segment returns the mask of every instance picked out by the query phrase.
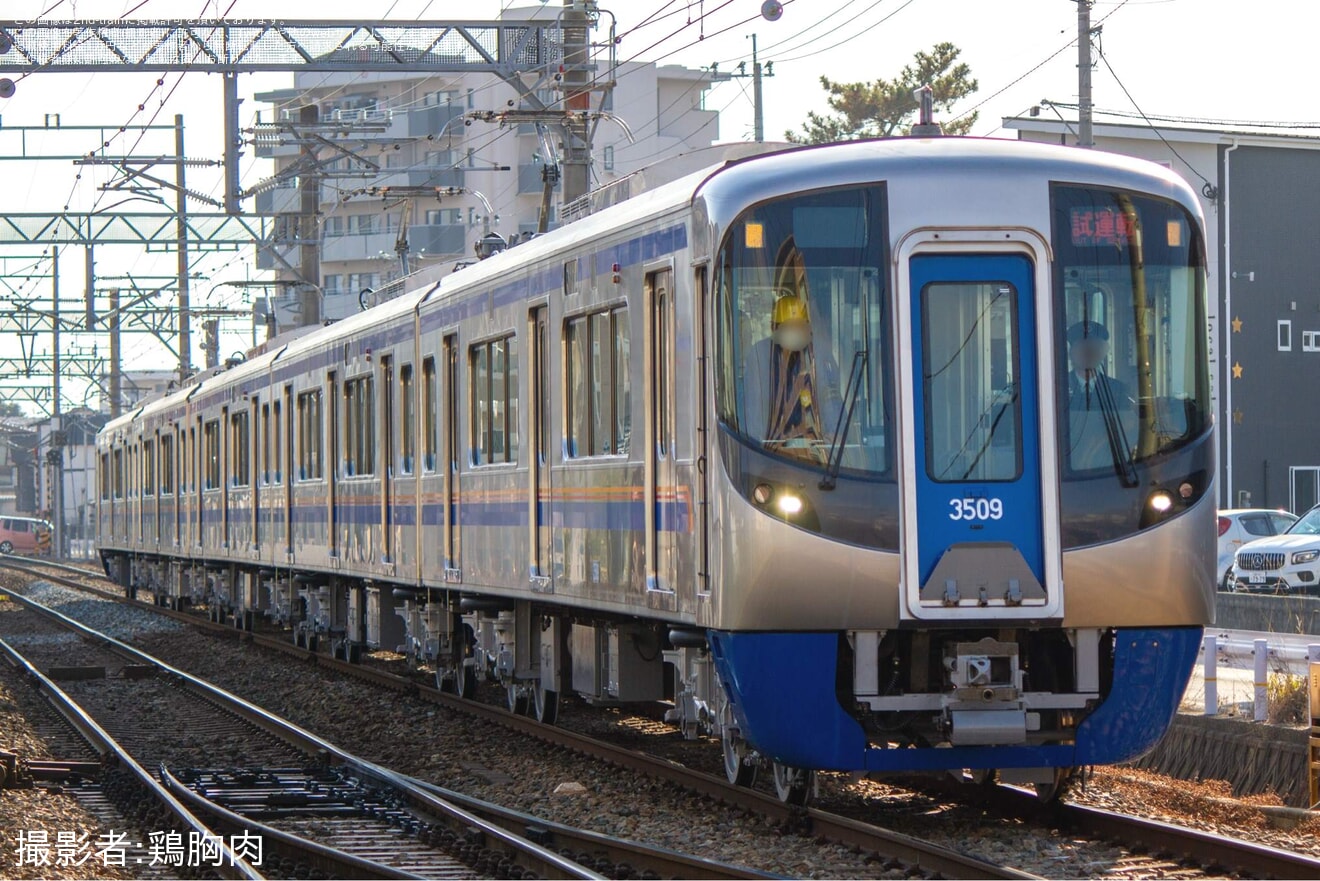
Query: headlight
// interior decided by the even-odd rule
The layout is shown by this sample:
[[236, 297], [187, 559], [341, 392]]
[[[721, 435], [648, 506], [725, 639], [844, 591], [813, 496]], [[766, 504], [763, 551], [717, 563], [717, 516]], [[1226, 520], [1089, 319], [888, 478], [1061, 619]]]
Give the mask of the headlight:
[[1295, 565], [1310, 563], [1320, 557], [1320, 550], [1306, 550], [1308, 551], [1297, 552], [1292, 555], [1292, 563]]

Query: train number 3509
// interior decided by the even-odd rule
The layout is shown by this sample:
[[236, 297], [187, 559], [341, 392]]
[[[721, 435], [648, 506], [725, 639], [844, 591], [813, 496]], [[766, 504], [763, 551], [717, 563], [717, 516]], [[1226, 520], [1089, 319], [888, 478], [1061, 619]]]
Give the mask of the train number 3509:
[[951, 509], [949, 515], [950, 519], [955, 521], [964, 520], [974, 521], [995, 520], [1001, 520], [1004, 514], [1004, 508], [1003, 501], [998, 498], [962, 498], [960, 499], [950, 499], [949, 504]]

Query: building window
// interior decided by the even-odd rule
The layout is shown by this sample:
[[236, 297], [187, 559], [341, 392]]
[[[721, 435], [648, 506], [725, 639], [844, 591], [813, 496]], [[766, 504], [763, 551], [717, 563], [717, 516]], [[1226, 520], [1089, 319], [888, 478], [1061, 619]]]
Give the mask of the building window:
[[411, 474], [415, 472], [414, 460], [415, 438], [415, 402], [414, 373], [412, 364], [405, 364], [400, 369], [400, 421], [402, 464], [402, 474]]
[[1292, 324], [1291, 320], [1279, 320], [1277, 323], [1277, 347], [1279, 351], [1292, 351]]
[[373, 289], [377, 286], [379, 278], [379, 273], [351, 273], [347, 275], [348, 282], [347, 289], [350, 293], [362, 291], [369, 288]]
[[1302, 331], [1302, 350], [1306, 352], [1320, 352], [1320, 331]]
[[344, 235], [344, 218], [341, 216], [332, 216], [326, 218], [323, 225], [324, 235], [330, 237]]
[[300, 394], [297, 401], [299, 452], [298, 474], [300, 480], [314, 480], [323, 478], [323, 451], [324, 427], [322, 415], [322, 392], [318, 389]]
[[631, 413], [630, 348], [626, 309], [617, 308], [571, 319], [566, 324], [566, 419], [569, 457], [628, 454], [631, 432]]
[[423, 164], [428, 167], [449, 168], [455, 164], [452, 150], [430, 150], [423, 153]]
[[425, 212], [425, 223], [428, 225], [442, 225], [451, 224], [456, 225], [462, 223], [462, 208], [457, 208], [453, 209], [430, 209]]
[[515, 462], [517, 454], [517, 356], [514, 336], [507, 337], [478, 344], [470, 349], [472, 392], [472, 463], [476, 465]]
[[369, 375], [345, 381], [344, 386], [345, 422], [345, 466], [347, 476], [360, 476], [373, 474], [375, 446], [374, 429], [374, 378]]
[[361, 214], [347, 216], [347, 231], [349, 235], [358, 234], [370, 234], [378, 231], [379, 227], [378, 218], [375, 214]]
[[341, 287], [342, 276], [338, 274], [328, 274], [323, 277], [323, 288], [326, 294], [339, 294]]
[[614, 170], [615, 165], [614, 158], [614, 149], [613, 145], [606, 145], [603, 150], [603, 160], [604, 170], [610, 171]]

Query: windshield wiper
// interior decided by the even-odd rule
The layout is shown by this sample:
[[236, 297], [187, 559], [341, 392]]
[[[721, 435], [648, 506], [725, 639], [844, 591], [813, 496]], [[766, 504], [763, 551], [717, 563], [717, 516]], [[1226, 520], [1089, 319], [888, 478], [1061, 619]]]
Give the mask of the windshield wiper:
[[826, 462], [826, 470], [818, 485], [821, 490], [831, 490], [835, 488], [845, 449], [845, 441], [847, 432], [850, 427], [856, 402], [862, 383], [867, 356], [864, 350], [859, 349], [855, 353], [844, 395], [843, 406], [837, 421], [835, 433], [830, 445]]
[[1095, 387], [1116, 472], [1125, 487], [1136, 487], [1139, 483], [1139, 478], [1119, 415], [1117, 404], [1105, 373], [1096, 371]]

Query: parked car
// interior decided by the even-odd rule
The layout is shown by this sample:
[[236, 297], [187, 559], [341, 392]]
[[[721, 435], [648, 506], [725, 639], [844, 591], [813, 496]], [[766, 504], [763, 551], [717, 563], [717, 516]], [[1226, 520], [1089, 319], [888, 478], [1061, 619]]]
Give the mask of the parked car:
[[1220, 590], [1231, 590], [1233, 582], [1232, 571], [1236, 552], [1246, 543], [1262, 537], [1282, 534], [1299, 519], [1290, 512], [1270, 509], [1230, 509], [1220, 511], [1218, 518], [1218, 571], [1221, 577]]
[[51, 522], [42, 519], [10, 516], [0, 518], [0, 554], [44, 554], [50, 552], [52, 528]]
[[1233, 567], [1233, 590], [1237, 592], [1320, 595], [1320, 504], [1309, 510], [1284, 533], [1247, 542], [1236, 551]]

